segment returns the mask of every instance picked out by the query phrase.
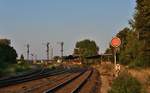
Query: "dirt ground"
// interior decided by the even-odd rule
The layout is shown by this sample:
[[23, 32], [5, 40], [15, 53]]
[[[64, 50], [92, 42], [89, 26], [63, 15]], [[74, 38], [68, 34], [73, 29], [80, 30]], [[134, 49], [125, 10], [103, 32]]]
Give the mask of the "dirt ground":
[[109, 62], [102, 62], [101, 65], [99, 65], [93, 66], [96, 68], [96, 70], [97, 68], [100, 73], [101, 82], [101, 86], [100, 90], [101, 92], [99, 93], [108, 93], [108, 89], [109, 91], [111, 87], [110, 88], [113, 78], [114, 80], [113, 73], [113, 65]]
[[[114, 78], [115, 80], [115, 77], [113, 75], [113, 64], [112, 64], [109, 62], [102, 62], [101, 65], [99, 65], [93, 66], [98, 69], [100, 73], [101, 83], [101, 87], [100, 89], [101, 93], [108, 93], [108, 91], [111, 87], [111, 85]], [[121, 71], [126, 70], [128, 72], [139, 81], [142, 85], [143, 89], [142, 91], [146, 91], [146, 93], [150, 93], [150, 68], [148, 69], [125, 69], [125, 67], [123, 66], [121, 66]]]

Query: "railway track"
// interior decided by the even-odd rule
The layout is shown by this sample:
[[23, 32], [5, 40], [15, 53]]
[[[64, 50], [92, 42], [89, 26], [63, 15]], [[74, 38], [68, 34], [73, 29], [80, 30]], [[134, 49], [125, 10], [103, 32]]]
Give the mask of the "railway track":
[[[63, 72], [62, 70], [59, 72], [55, 73], [51, 73], [52, 74], [48, 77], [45, 75], [47, 75], [51, 72], [44, 71], [43, 69], [44, 74], [40, 74], [46, 76], [40, 79], [33, 80], [26, 82], [22, 83], [19, 85], [15, 87], [14, 86], [12, 90], [7, 89], [7, 88], [3, 90], [0, 89], [0, 92], [5, 93], [99, 93], [98, 90], [99, 89], [98, 87], [100, 86], [98, 81], [99, 75], [97, 71], [92, 68], [77, 68], [73, 69], [70, 69]], [[13, 90], [13, 89], [18, 89], [14, 91]]]
[[[51, 88], [43, 92], [44, 93], [80, 93], [81, 89], [83, 92], [83, 90], [85, 91], [82, 93], [99, 93], [99, 92], [98, 90], [93, 92], [92, 91], [98, 84], [95, 83], [95, 81], [90, 89], [90, 91], [84, 90], [84, 89], [87, 89], [82, 87], [87, 87], [87, 84], [89, 84], [90, 84], [93, 79], [97, 79], [95, 77], [97, 76], [94, 76], [99, 74], [95, 72], [96, 71], [90, 68], [89, 70], [88, 68], [88, 70], [81, 73], [76, 76], [73, 77], [68, 79], [67, 81], [62, 82]], [[90, 79], [92, 80], [89, 80]], [[88, 85], [89, 86], [91, 85]]]
[[27, 81], [28, 78], [34, 77], [41, 73], [43, 69], [40, 69], [36, 70], [30, 73], [22, 74], [24, 75], [15, 76], [7, 78], [1, 79], [0, 82], [0, 88], [5, 87], [11, 85], [16, 84]]
[[[88, 90], [88, 93], [100, 93], [100, 87], [101, 83], [100, 80], [101, 82], [100, 77], [100, 73], [95, 69], [93, 69], [93, 73], [88, 80], [82, 87], [83, 88], [81, 88], [77, 91], [80, 93], [87, 93]], [[76, 91], [76, 93], [77, 93], [77, 92]]]
[[56, 77], [52, 77], [46, 78], [47, 80], [46, 81], [48, 82], [42, 83], [41, 84], [34, 86], [36, 87], [32, 87], [28, 89], [24, 92], [22, 93], [37, 93], [37, 91], [40, 93], [40, 91], [43, 91], [47, 89], [51, 86], [55, 86], [56, 84], [56, 82], [60, 81], [72, 75], [71, 74], [71, 73], [66, 74], [65, 72], [65, 74], [54, 76]]
[[46, 82], [42, 85], [38, 87], [36, 87], [33, 89], [27, 92], [24, 93], [43, 93], [44, 91], [50, 89], [48, 88], [53, 88], [59, 85], [60, 84], [65, 82], [72, 78], [73, 78], [81, 74], [82, 72], [83, 74], [83, 70], [82, 70], [75, 72], [71, 72], [65, 75], [60, 75], [60, 78], [58, 75], [56, 78], [52, 79], [52, 77], [50, 77], [49, 82]]
[[13, 85], [25, 82], [34, 80], [42, 78], [49, 76], [51, 76], [59, 74], [64, 73], [68, 71], [68, 69], [55, 69], [57, 70], [46, 69], [42, 68], [44, 69], [41, 69], [34, 71], [31, 73], [29, 73], [27, 74], [14, 77], [3, 79], [0, 80], [0, 88], [5, 87], [12, 85]]

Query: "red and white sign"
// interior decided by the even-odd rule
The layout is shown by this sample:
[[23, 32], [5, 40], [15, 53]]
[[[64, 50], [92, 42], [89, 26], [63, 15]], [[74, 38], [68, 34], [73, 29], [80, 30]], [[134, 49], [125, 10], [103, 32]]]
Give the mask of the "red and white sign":
[[111, 42], [111, 46], [115, 47], [119, 47], [121, 45], [121, 41], [120, 38], [116, 37], [112, 38]]

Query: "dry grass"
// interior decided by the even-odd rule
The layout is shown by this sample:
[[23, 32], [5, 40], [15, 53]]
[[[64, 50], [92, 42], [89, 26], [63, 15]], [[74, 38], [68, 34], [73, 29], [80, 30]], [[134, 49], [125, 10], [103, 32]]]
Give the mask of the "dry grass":
[[109, 62], [102, 62], [101, 65], [98, 65], [94, 67], [97, 68], [100, 73], [101, 85], [100, 91], [102, 91], [99, 93], [108, 93], [108, 91], [110, 88], [113, 78], [113, 65]]
[[[128, 72], [134, 77], [141, 83], [143, 87], [143, 92], [141, 93], [145, 93], [146, 90], [146, 93], [150, 93], [150, 68], [148, 69], [129, 69], [123, 66], [121, 66], [121, 71], [126, 71]], [[110, 85], [111, 81], [112, 79], [113, 81], [112, 73], [113, 75], [113, 64], [112, 64], [108, 62], [107, 63], [103, 62], [102, 61], [101, 65], [97, 66], [96, 68], [100, 71], [101, 75], [102, 85], [101, 89], [101, 93], [107, 93], [107, 91], [109, 90], [111, 83]]]
[[146, 93], [150, 93], [150, 69], [137, 69], [139, 70], [135, 69], [129, 69], [128, 72], [134, 77], [138, 79], [143, 86], [144, 90], [148, 92]]

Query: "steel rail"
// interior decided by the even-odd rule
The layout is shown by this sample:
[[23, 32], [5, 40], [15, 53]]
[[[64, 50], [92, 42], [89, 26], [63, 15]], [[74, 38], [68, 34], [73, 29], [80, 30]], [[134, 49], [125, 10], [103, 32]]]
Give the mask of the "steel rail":
[[41, 69], [41, 71], [34, 73], [28, 75], [23, 77], [22, 76], [17, 78], [2, 80], [0, 80], [0, 88], [5, 87], [10, 85], [14, 85], [20, 83], [27, 82], [25, 81], [30, 81], [42, 78], [49, 76], [57, 75], [58, 74], [64, 73], [68, 70], [66, 69], [60, 70], [62, 69], [54, 71], [50, 71], [46, 69]]
[[[64, 86], [70, 83], [75, 81], [74, 80], [78, 79], [81, 75], [85, 75], [83, 74], [89, 70], [87, 70], [80, 73], [80, 74], [70, 79], [65, 82], [63, 82], [59, 84], [56, 86], [54, 86], [54, 87], [47, 90], [42, 93], [56, 93], [54, 92], [61, 88], [64, 87], [66, 87]], [[77, 90], [81, 88], [91, 75], [93, 71], [91, 69], [90, 75], [89, 73], [83, 81], [81, 81], [81, 82], [78, 86], [73, 89], [71, 93], [75, 93]]]

